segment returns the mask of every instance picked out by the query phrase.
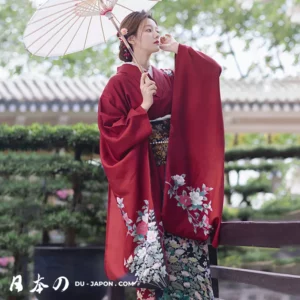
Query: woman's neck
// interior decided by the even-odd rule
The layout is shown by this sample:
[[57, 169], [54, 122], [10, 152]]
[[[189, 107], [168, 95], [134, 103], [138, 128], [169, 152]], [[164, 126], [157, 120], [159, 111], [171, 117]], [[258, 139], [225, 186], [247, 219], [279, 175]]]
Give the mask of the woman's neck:
[[150, 66], [150, 55], [145, 55], [147, 54], [142, 55], [138, 53], [134, 53], [136, 58], [136, 61], [134, 58], [133, 61], [135, 64], [140, 64], [143, 69], [148, 70]]

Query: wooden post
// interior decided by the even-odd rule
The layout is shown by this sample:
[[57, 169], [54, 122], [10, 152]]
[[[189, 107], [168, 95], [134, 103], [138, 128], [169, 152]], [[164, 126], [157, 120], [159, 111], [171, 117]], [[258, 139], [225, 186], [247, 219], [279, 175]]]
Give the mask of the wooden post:
[[[217, 256], [217, 249], [209, 245], [209, 255], [210, 265], [213, 265], [217, 266], [218, 265]], [[219, 292], [218, 279], [214, 278], [212, 278], [212, 286], [215, 299], [219, 297]]]

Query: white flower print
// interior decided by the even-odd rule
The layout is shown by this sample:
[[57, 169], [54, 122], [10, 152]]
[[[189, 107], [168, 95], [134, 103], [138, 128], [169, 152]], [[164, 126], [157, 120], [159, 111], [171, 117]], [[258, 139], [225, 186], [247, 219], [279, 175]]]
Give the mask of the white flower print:
[[150, 271], [150, 269], [146, 269], [143, 273], [143, 276], [146, 277], [147, 277]]
[[145, 205], [142, 207], [142, 211], [138, 211], [138, 217], [135, 224], [128, 216], [124, 209], [123, 198], [117, 198], [117, 202], [128, 230], [127, 235], [133, 236], [133, 240], [137, 245], [134, 250], [134, 254], [130, 255], [128, 259], [124, 259], [124, 264], [127, 269], [137, 277], [138, 283], [149, 283], [161, 289], [167, 286], [165, 279], [168, 275], [166, 270], [161, 240], [157, 223], [155, 219], [155, 214], [153, 209], [149, 209], [149, 201], [144, 200]]
[[145, 248], [141, 248], [140, 250], [139, 248], [138, 255], [141, 259], [142, 258], [146, 255], [146, 249]]
[[183, 285], [188, 288], [190, 287], [190, 283], [188, 282], [184, 282], [184, 284]]
[[153, 279], [155, 282], [159, 282], [161, 279], [157, 273], [155, 273], [153, 277]]
[[161, 265], [161, 263], [155, 263], [152, 268], [154, 269], [158, 269]]
[[155, 263], [153, 257], [149, 255], [146, 255], [145, 260], [145, 262], [148, 264], [146, 265], [153, 267], [151, 266]]
[[157, 233], [153, 231], [148, 231], [147, 236], [147, 242], [151, 243], [155, 242], [157, 237]]
[[198, 192], [196, 192], [193, 191], [189, 193], [193, 205], [202, 205], [203, 201], [202, 202], [203, 198]]
[[177, 249], [175, 252], [175, 254], [180, 256], [181, 255], [185, 252], [183, 249]]
[[176, 281], [177, 277], [172, 275], [169, 276], [170, 281]]
[[177, 175], [170, 177], [176, 182], [178, 186], [183, 186], [185, 184], [185, 180], [183, 175], [179, 176], [181, 175]]
[[133, 257], [131, 254], [127, 261], [128, 265], [129, 264], [133, 262]]
[[174, 248], [179, 248], [180, 247], [176, 241], [174, 240], [170, 242], [170, 245]]
[[186, 250], [188, 246], [188, 244], [184, 242], [182, 245], [182, 248]]
[[178, 261], [177, 257], [173, 256], [172, 255], [169, 259], [170, 262], [173, 263], [177, 262]]
[[119, 209], [120, 208], [124, 208], [123, 199], [124, 198], [121, 198], [117, 197], [117, 201]]
[[190, 276], [190, 273], [186, 271], [181, 271], [182, 275], [187, 276], [187, 277]]
[[157, 252], [158, 250], [157, 246], [154, 244], [150, 245], [149, 246], [149, 250], [153, 252]]
[[142, 220], [146, 223], [148, 223], [149, 215], [147, 212], [146, 214], [142, 216]]
[[190, 256], [189, 261], [193, 262], [197, 262], [197, 259], [195, 257], [191, 257]]

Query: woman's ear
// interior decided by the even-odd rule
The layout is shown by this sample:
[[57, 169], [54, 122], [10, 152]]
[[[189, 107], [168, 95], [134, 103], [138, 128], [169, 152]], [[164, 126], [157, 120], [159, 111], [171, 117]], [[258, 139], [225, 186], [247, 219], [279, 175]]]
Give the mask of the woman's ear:
[[134, 45], [135, 41], [135, 37], [136, 36], [132, 35], [128, 38], [128, 43], [132, 45]]

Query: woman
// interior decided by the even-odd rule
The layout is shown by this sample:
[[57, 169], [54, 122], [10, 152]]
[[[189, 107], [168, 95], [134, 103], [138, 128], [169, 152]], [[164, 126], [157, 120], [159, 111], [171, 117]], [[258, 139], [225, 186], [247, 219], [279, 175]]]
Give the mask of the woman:
[[[142, 74], [121, 40], [119, 58], [125, 63], [118, 68], [117, 74], [110, 79], [101, 96], [99, 103], [98, 121], [100, 133], [100, 156], [109, 184], [109, 195], [106, 240], [105, 265], [107, 275], [110, 280], [136, 281], [140, 285], [137, 291], [137, 299], [213, 299], [210, 274], [207, 243], [211, 236], [213, 246], [217, 246], [223, 199], [224, 136], [219, 86], [220, 65], [204, 54], [180, 44], [169, 35], [161, 38], [156, 21], [144, 11], [130, 13], [122, 22], [120, 27], [131, 47], [137, 60], [146, 72]], [[150, 56], [161, 50], [175, 53], [175, 71], [157, 69], [150, 65]]]

